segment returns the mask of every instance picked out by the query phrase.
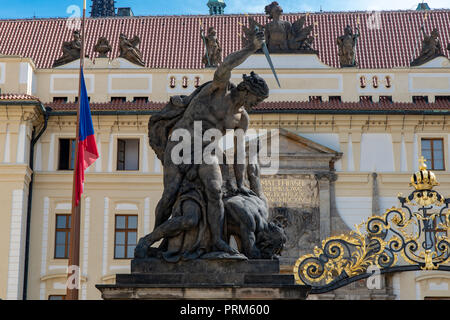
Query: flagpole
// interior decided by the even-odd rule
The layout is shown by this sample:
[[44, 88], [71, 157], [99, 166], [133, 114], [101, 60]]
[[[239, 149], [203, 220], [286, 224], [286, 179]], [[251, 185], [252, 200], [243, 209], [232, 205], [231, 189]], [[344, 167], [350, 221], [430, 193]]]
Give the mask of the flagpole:
[[71, 218], [70, 241], [70, 247], [69, 251], [67, 292], [66, 299], [69, 300], [78, 300], [79, 296], [80, 276], [81, 278], [80, 269], [80, 246], [81, 212], [81, 201], [77, 204], [76, 199], [77, 201], [76, 185], [77, 181], [79, 148], [79, 128], [80, 118], [81, 96], [81, 86], [82, 68], [84, 67], [85, 47], [85, 28], [86, 6], [86, 0], [84, 0], [82, 24], [81, 25], [81, 42], [80, 61], [79, 84], [77, 118], [76, 132], [75, 155], [72, 194], [72, 211]]

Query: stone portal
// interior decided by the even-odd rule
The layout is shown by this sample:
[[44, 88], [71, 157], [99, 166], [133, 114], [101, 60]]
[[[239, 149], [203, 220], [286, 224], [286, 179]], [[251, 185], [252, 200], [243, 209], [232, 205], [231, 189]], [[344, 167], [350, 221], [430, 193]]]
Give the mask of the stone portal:
[[[340, 159], [342, 154], [287, 130], [280, 128], [279, 141], [280, 148], [279, 161], [279, 169], [276, 175], [262, 175], [261, 182], [264, 193], [269, 203], [271, 219], [280, 216], [285, 217], [287, 241], [280, 260], [284, 272], [290, 272], [292, 266], [299, 257], [313, 250], [315, 246], [319, 245], [320, 241], [330, 236], [332, 232], [332, 205], [334, 194], [333, 190], [336, 177], [334, 170], [334, 163]], [[333, 221], [333, 225], [338, 217], [336, 212]], [[267, 142], [269, 148], [271, 141]]]

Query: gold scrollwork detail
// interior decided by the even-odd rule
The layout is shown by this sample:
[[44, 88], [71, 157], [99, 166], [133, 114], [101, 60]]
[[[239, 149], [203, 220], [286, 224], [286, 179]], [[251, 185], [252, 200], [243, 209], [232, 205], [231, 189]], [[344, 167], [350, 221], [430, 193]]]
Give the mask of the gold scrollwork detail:
[[381, 216], [372, 216], [367, 221], [355, 226], [355, 231], [338, 236], [334, 236], [322, 241], [321, 247], [315, 247], [313, 253], [301, 257], [295, 262], [294, 273], [297, 283], [310, 285], [316, 288], [321, 288], [334, 286], [341, 281], [347, 283], [349, 278], [353, 278], [366, 273], [369, 266], [374, 265], [382, 269], [415, 265], [416, 270], [436, 270], [445, 265], [446, 270], [450, 270], [450, 241], [449, 237], [450, 229], [450, 199], [446, 199], [432, 188], [438, 184], [435, 175], [426, 169], [425, 159], [420, 158], [420, 171], [413, 175], [411, 184], [416, 189], [406, 198], [399, 194], [398, 198], [402, 207], [389, 209]]

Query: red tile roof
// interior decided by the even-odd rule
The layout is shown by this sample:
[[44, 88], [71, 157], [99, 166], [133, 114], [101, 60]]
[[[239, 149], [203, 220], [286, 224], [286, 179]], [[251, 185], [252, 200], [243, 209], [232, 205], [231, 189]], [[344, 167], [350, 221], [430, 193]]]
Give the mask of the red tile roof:
[[35, 101], [39, 102], [39, 98], [30, 95], [24, 94], [20, 94], [8, 93], [6, 94], [0, 94], [0, 101]]
[[[92, 112], [101, 111], [157, 111], [162, 109], [167, 103], [149, 102], [111, 102], [109, 103], [90, 103], [90, 108]], [[45, 106], [51, 109], [56, 112], [66, 112], [75, 111], [78, 107], [78, 103], [65, 103], [54, 102], [50, 103], [46, 103]]]
[[[361, 102], [350, 103], [334, 101], [324, 102], [293, 102], [285, 101], [283, 102], [266, 102], [262, 103], [253, 109], [253, 113], [280, 112], [290, 112], [294, 113], [311, 112], [378, 112], [382, 113], [399, 112], [413, 112], [422, 113], [422, 111], [428, 112], [443, 111], [450, 111], [450, 101], [438, 101], [434, 103], [419, 102], [417, 103], [395, 103], [383, 102], [379, 103]], [[161, 103], [149, 102], [145, 103], [135, 102], [118, 102], [116, 103], [91, 103], [91, 110], [94, 112], [117, 111], [122, 112], [130, 111], [155, 112], [162, 109], [166, 103]], [[77, 107], [77, 103], [48, 103], [45, 107], [50, 107], [55, 112], [71, 112], [75, 111]]]
[[450, 111], [450, 101], [438, 101], [434, 103], [419, 102], [415, 103], [399, 103], [381, 102], [377, 103], [367, 102], [341, 102], [337, 101], [319, 102], [266, 102], [259, 105], [253, 110], [258, 112], [273, 111], [297, 111], [302, 110], [325, 111], [342, 110], [349, 111], [382, 111], [380, 112], [389, 111], [424, 111], [445, 110]]
[[[144, 60], [149, 68], [194, 69], [202, 68], [201, 59], [205, 50], [199, 36], [200, 30], [199, 20], [203, 21], [205, 27], [215, 26], [218, 32], [218, 36], [226, 55], [241, 48], [240, 32], [242, 28], [239, 23], [247, 24], [247, 18], [243, 15], [226, 15], [222, 16], [157, 16], [137, 17], [87, 18], [87, 54], [93, 58], [93, 48], [101, 35], [108, 38], [113, 48], [111, 58], [118, 57], [118, 39], [121, 32], [131, 37], [137, 35], [141, 37], [141, 50], [144, 56]], [[386, 11], [379, 14], [381, 29], [370, 29], [377, 17], [370, 12], [346, 12], [314, 13], [307, 16], [307, 24], [317, 23], [313, 31], [317, 36], [313, 47], [320, 52], [320, 58], [324, 63], [333, 67], [338, 67], [336, 37], [343, 34], [344, 27], [348, 24], [355, 27], [359, 18], [361, 25], [361, 35], [357, 49], [357, 60], [361, 68], [382, 68], [405, 67], [420, 53], [421, 41], [420, 28], [424, 20], [424, 11]], [[38, 68], [51, 68], [54, 61], [61, 56], [61, 46], [64, 41], [71, 40], [71, 31], [67, 26], [67, 19], [30, 19], [26, 20], [0, 20], [0, 54], [9, 55], [18, 55], [32, 58]], [[428, 34], [434, 26], [439, 29], [444, 54], [449, 56], [445, 49], [450, 40], [450, 10], [433, 10], [428, 12], [425, 29]], [[286, 14], [283, 18], [292, 22], [299, 18], [300, 14]], [[261, 23], [266, 23], [268, 18], [263, 15], [251, 15]]]

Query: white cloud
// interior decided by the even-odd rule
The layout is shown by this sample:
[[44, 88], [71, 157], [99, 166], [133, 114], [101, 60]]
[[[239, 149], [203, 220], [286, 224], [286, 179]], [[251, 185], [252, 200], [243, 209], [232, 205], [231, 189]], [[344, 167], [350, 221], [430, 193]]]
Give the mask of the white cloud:
[[[346, 1], [344, 6], [345, 10], [365, 10], [369, 11], [374, 10], [415, 10], [422, 1], [418, 0], [394, 0], [396, 1], [388, 0], [360, 0], [356, 2]], [[449, 8], [449, 0], [429, 0], [423, 2], [428, 3], [431, 9]], [[338, 1], [329, 1], [329, 4], [335, 3]]]
[[229, 1], [225, 1], [227, 5], [226, 9], [226, 13], [264, 13], [264, 9], [267, 4], [263, 1], [259, 0], [244, 0], [246, 1], [240, 0], [227, 0]]

